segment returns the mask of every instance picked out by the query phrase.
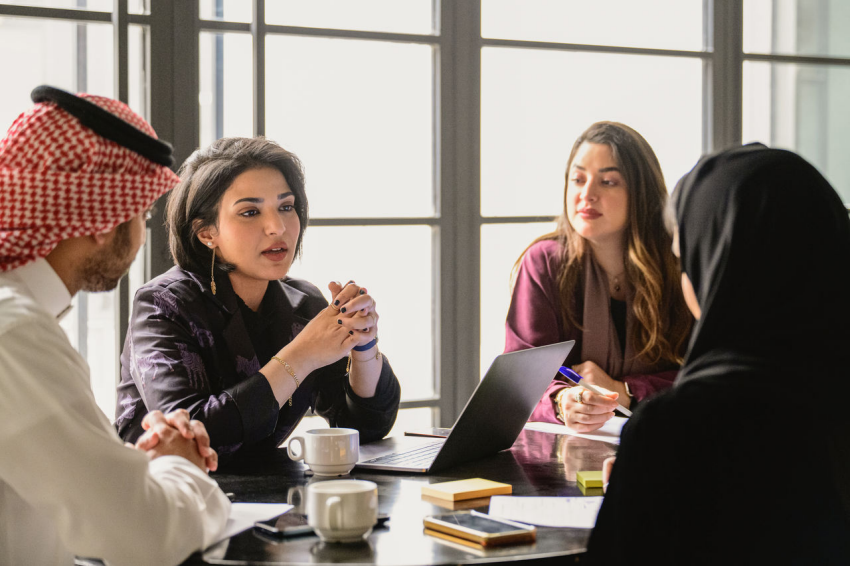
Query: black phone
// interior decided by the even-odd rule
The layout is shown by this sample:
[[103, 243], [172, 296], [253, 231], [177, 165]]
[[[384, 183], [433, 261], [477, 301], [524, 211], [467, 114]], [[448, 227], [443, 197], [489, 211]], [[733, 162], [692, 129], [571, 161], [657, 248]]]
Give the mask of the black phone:
[[517, 543], [534, 541], [536, 537], [536, 527], [503, 519], [497, 519], [481, 513], [471, 512], [467, 513], [455, 513], [425, 517], [423, 522], [427, 533], [437, 536], [442, 533], [473, 542], [485, 546]]
[[[313, 534], [313, 529], [307, 522], [307, 516], [304, 514], [290, 512], [268, 522], [256, 522], [253, 527], [262, 534], [276, 538], [288, 538]], [[384, 514], [379, 514], [375, 528], [382, 528], [389, 519], [389, 516]]]

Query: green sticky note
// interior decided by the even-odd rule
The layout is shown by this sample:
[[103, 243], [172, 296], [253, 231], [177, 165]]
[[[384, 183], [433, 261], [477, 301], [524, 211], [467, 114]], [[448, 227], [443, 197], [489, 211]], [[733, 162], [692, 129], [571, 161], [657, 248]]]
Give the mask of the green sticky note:
[[599, 488], [603, 487], [602, 472], [601, 470], [599, 471], [580, 471], [576, 473], [577, 483], [586, 488], [599, 487]]

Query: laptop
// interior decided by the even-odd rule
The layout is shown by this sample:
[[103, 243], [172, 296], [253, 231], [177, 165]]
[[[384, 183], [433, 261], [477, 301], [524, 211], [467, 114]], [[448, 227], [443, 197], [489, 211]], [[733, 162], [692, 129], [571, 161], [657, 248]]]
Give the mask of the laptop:
[[498, 355], [478, 385], [446, 438], [438, 440], [412, 437], [392, 438], [360, 446], [361, 457], [356, 468], [419, 473], [432, 473], [461, 463], [486, 457], [511, 447], [539, 401], [574, 345], [574, 340], [560, 343]]

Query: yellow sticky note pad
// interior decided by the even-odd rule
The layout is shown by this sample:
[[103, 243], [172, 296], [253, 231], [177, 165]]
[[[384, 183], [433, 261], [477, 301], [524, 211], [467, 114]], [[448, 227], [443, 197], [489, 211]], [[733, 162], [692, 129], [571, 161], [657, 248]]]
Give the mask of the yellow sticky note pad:
[[508, 494], [512, 493], [512, 485], [479, 478], [468, 479], [444, 482], [421, 486], [421, 495], [450, 501], [454, 501]]
[[603, 487], [602, 471], [579, 471], [576, 475], [577, 483], [586, 488]]

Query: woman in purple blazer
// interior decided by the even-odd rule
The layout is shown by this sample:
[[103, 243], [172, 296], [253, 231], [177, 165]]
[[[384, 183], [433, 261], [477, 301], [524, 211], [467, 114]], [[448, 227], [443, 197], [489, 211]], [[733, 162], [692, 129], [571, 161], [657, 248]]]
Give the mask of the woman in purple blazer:
[[582, 433], [600, 428], [612, 415], [618, 401], [627, 407], [671, 385], [681, 364], [692, 321], [681, 294], [679, 265], [671, 250], [671, 239], [665, 229], [663, 215], [667, 193], [658, 159], [645, 139], [630, 127], [614, 122], [596, 122], [575, 141], [567, 165], [564, 207], [556, 231], [536, 239], [518, 259], [512, 299], [506, 322], [506, 352], [575, 339], [576, 344], [566, 362], [588, 382], [612, 392], [604, 397], [555, 377], [529, 420], [564, 423]]
[[311, 283], [286, 277], [293, 260], [298, 254], [309, 218], [302, 166], [296, 156], [264, 138], [224, 138], [193, 154], [180, 169], [181, 182], [169, 195], [166, 216], [171, 252], [177, 266], [143, 286], [135, 296], [130, 325], [121, 358], [121, 380], [118, 390], [115, 425], [123, 439], [133, 443], [142, 432], [141, 419], [149, 411], [183, 408], [206, 425], [212, 444], [222, 457], [276, 447], [291, 433], [309, 408], [333, 426], [358, 428], [362, 443], [385, 437], [395, 421], [400, 399], [400, 386], [387, 360], [378, 350], [375, 302], [366, 289], [353, 283], [330, 283], [331, 306]]

